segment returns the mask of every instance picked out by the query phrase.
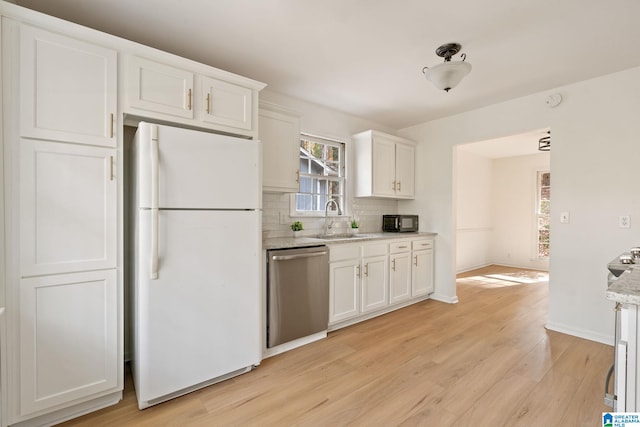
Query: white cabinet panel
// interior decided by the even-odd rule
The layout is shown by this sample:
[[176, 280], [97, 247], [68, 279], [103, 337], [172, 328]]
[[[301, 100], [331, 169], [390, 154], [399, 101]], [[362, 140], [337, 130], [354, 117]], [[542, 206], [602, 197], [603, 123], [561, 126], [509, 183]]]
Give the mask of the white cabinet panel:
[[433, 249], [425, 249], [412, 252], [413, 261], [412, 274], [412, 295], [414, 296], [425, 295], [434, 291], [434, 284], [433, 255]]
[[22, 415], [69, 402], [96, 393], [118, 387], [119, 372], [118, 343], [118, 296], [116, 282], [116, 269], [102, 271], [22, 279], [20, 285], [20, 406]]
[[131, 107], [153, 112], [157, 112], [174, 116], [193, 119], [194, 115], [194, 73], [138, 57], [130, 57], [128, 81], [129, 87], [128, 100]]
[[295, 114], [261, 103], [259, 114], [259, 138], [263, 145], [263, 190], [268, 191], [290, 193], [297, 192], [299, 188], [298, 177], [300, 137], [300, 118]]
[[202, 95], [204, 104], [202, 120], [206, 122], [242, 129], [248, 130], [252, 129], [252, 90], [247, 88], [226, 82], [206, 77], [201, 77], [202, 83]]
[[330, 264], [330, 311], [329, 322], [332, 323], [348, 319], [357, 316], [359, 312], [360, 279], [359, 275], [360, 265], [360, 259], [355, 260], [332, 262]]
[[390, 302], [391, 304], [405, 300], [411, 297], [411, 256], [410, 252], [405, 252], [391, 255], [390, 260], [391, 267], [389, 287], [390, 291]]
[[395, 143], [383, 137], [375, 137], [373, 141], [373, 162], [372, 166], [373, 194], [380, 196], [383, 195], [394, 196], [396, 187], [395, 168]]
[[115, 126], [117, 100], [117, 56], [116, 51], [25, 25], [20, 26], [20, 106], [21, 136], [104, 146], [116, 147]]
[[20, 226], [21, 232], [21, 276], [29, 276], [111, 268], [116, 267], [117, 213], [117, 188], [113, 173], [115, 166], [115, 150], [105, 148], [29, 140], [22, 140], [20, 144], [21, 150]]
[[395, 170], [396, 178], [396, 195], [404, 197], [414, 197], [415, 165], [415, 147], [403, 144], [396, 144], [395, 160], [396, 160]]
[[388, 306], [388, 264], [387, 255], [369, 258], [363, 258], [362, 263], [362, 297], [361, 310], [363, 313]]

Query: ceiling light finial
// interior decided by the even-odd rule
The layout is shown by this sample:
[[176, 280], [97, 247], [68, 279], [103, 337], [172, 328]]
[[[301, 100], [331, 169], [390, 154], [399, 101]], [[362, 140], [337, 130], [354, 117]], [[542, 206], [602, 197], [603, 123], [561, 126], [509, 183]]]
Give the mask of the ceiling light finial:
[[436, 50], [436, 54], [444, 59], [444, 62], [430, 68], [425, 66], [422, 70], [426, 79], [432, 82], [436, 88], [443, 90], [447, 92], [459, 84], [462, 79], [470, 72], [472, 67], [470, 63], [466, 62], [466, 54], [461, 54], [462, 61], [452, 61], [451, 58], [461, 50], [461, 45], [457, 43], [449, 43], [439, 46]]

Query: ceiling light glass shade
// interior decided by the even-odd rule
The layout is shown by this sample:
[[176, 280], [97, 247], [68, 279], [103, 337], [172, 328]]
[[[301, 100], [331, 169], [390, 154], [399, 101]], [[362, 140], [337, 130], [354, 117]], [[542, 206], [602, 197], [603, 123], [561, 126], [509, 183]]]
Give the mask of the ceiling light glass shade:
[[432, 82], [436, 88], [449, 92], [448, 91], [458, 85], [463, 78], [471, 71], [472, 67], [470, 63], [463, 61], [446, 61], [430, 68], [426, 68], [424, 72], [426, 79]]

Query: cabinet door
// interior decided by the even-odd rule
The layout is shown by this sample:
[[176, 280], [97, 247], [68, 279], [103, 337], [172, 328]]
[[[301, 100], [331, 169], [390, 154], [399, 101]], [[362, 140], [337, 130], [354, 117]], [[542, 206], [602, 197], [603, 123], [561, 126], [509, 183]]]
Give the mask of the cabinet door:
[[402, 144], [396, 144], [396, 164], [395, 168], [396, 174], [396, 196], [401, 197], [414, 197], [415, 167], [415, 147]]
[[329, 323], [333, 323], [352, 318], [360, 313], [359, 301], [360, 291], [360, 262], [357, 260], [333, 262], [329, 265]]
[[128, 87], [128, 103], [130, 107], [177, 117], [194, 119], [194, 73], [137, 57], [129, 57]]
[[330, 286], [329, 323], [333, 323], [354, 317], [359, 314], [360, 272], [360, 265], [359, 260], [350, 260], [330, 263]]
[[385, 307], [388, 305], [388, 260], [387, 256], [376, 256], [378, 257], [362, 258], [362, 295], [361, 312], [366, 312]]
[[390, 256], [390, 280], [389, 284], [390, 294], [390, 303], [394, 303], [402, 301], [411, 297], [411, 255], [408, 251], [404, 253], [394, 254]]
[[252, 90], [247, 88], [212, 78], [202, 77], [202, 85], [203, 109], [204, 113], [202, 117], [203, 121], [210, 123], [246, 130], [252, 130]]
[[372, 145], [372, 189], [373, 195], [380, 196], [394, 196], [396, 187], [395, 168], [395, 143], [383, 137], [377, 135], [373, 138]]
[[412, 254], [413, 259], [412, 276], [412, 296], [418, 296], [428, 294], [434, 291], [433, 253], [433, 249], [414, 251]]
[[59, 405], [100, 392], [121, 387], [121, 357], [118, 336], [118, 293], [116, 283], [116, 269], [108, 270], [22, 279], [20, 283], [20, 379], [19, 383], [20, 409], [22, 415]]
[[299, 189], [298, 178], [300, 135], [299, 117], [292, 115], [260, 108], [259, 118], [259, 138], [263, 145], [263, 190], [287, 193], [297, 192]]
[[116, 51], [45, 31], [26, 25], [20, 25], [20, 99], [21, 135], [27, 137], [115, 147], [117, 96], [117, 56]]
[[116, 164], [115, 149], [31, 140], [21, 140], [20, 191], [21, 277], [111, 268], [116, 266], [117, 183], [113, 174]]

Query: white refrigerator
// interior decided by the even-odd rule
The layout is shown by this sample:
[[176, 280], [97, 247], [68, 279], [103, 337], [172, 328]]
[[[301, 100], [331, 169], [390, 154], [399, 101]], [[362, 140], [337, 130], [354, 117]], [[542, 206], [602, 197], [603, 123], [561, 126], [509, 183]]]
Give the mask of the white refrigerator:
[[147, 123], [140, 123], [134, 140], [131, 176], [134, 187], [131, 231], [133, 235], [131, 279], [132, 283], [133, 337], [132, 371], [139, 409], [144, 408], [248, 371], [261, 361], [260, 305], [261, 199], [261, 144], [257, 141]]

